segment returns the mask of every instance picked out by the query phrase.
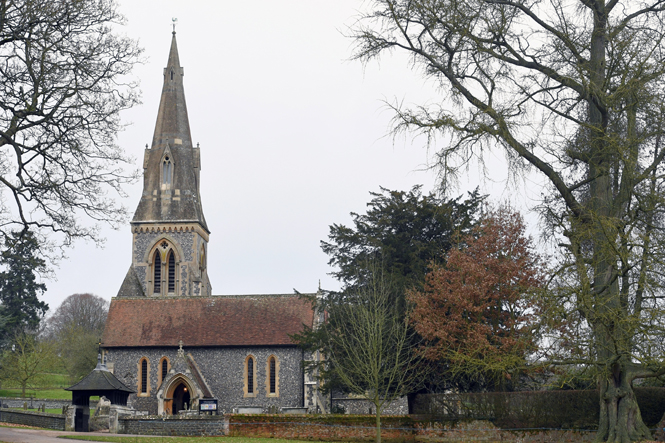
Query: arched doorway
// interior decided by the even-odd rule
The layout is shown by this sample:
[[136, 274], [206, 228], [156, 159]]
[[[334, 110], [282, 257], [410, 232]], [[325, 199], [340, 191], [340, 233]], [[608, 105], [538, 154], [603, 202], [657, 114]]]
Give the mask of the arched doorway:
[[190, 390], [184, 382], [179, 382], [181, 383], [177, 384], [173, 392], [172, 399], [173, 397], [172, 406], [172, 414], [178, 414], [178, 411], [185, 409], [185, 404], [187, 407], [191, 407], [190, 394]]

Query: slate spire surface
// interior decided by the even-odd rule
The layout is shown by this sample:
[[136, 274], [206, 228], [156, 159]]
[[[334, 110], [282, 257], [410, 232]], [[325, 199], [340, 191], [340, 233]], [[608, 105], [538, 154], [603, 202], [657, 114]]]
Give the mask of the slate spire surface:
[[175, 32], [173, 32], [167, 65], [163, 72], [163, 87], [151, 146], [144, 151], [144, 185], [142, 197], [131, 224], [169, 222], [197, 222], [208, 232], [202, 208], [200, 194], [200, 149], [193, 146], [189, 123], [183, 83], [184, 70], [180, 63]]

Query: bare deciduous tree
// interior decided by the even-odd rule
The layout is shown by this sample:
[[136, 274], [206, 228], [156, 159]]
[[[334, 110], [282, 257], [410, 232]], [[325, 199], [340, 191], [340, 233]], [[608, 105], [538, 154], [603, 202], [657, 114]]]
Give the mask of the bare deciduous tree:
[[542, 209], [550, 228], [548, 236], [561, 246], [560, 288], [551, 301], [552, 325], [565, 316], [570, 334], [561, 334], [561, 328], [552, 328], [550, 342], [559, 343], [542, 356], [554, 364], [586, 365], [597, 370], [600, 393], [599, 441], [628, 442], [651, 437], [642, 420], [632, 387], [634, 380], [665, 374], [662, 354], [654, 352], [663, 335], [663, 220], [664, 150], [661, 144], [665, 105], [662, 93], [665, 82], [665, 0], [373, 0], [371, 9], [352, 31], [358, 44], [356, 58], [367, 61], [393, 49], [408, 53], [428, 78], [435, 80], [450, 100], [437, 105], [406, 109], [396, 105], [396, 130], [417, 130], [432, 136], [440, 132], [451, 136], [451, 143], [438, 151], [441, 175], [444, 183], [474, 159], [481, 161], [486, 152], [504, 152], [514, 177], [528, 170], [540, 175], [545, 185]]
[[421, 354], [415, 351], [418, 343], [403, 311], [394, 301], [388, 282], [383, 278], [381, 270], [374, 266], [368, 266], [372, 274], [365, 285], [347, 294], [341, 302], [332, 307], [329, 316], [330, 321], [322, 327], [327, 328], [326, 337], [328, 341], [326, 348], [329, 370], [347, 390], [366, 399], [373, 404], [376, 420], [376, 442], [381, 443], [381, 414], [386, 406], [396, 399], [415, 391], [425, 380], [424, 367]]
[[39, 386], [42, 381], [47, 374], [57, 369], [58, 361], [53, 343], [47, 340], [39, 340], [36, 335], [24, 332], [18, 332], [11, 342], [12, 344], [6, 348], [2, 355], [2, 363], [0, 369], [0, 379], [14, 383], [21, 387], [23, 397], [25, 397], [26, 389], [29, 388]]
[[55, 233], [59, 234], [49, 244], [68, 245], [74, 238], [87, 238], [99, 241], [97, 225], [89, 226], [89, 221], [117, 223], [125, 219], [125, 210], [114, 202], [108, 191], [122, 192], [122, 184], [134, 179], [137, 173], [125, 171], [123, 167], [129, 161], [116, 143], [116, 134], [122, 128], [119, 112], [138, 103], [136, 84], [127, 76], [142, 52], [134, 40], [116, 35], [113, 28], [123, 21], [114, 0], [0, 0], [0, 176], [0, 234], [18, 230], [29, 229], [39, 236], [42, 244], [46, 242], [45, 235]]

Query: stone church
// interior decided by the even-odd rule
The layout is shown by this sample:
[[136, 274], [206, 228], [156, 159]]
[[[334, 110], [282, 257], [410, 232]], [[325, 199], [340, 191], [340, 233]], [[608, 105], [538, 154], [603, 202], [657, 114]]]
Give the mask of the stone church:
[[303, 351], [291, 343], [289, 335], [300, 332], [304, 325], [312, 327], [316, 316], [310, 303], [294, 295], [213, 296], [207, 269], [209, 231], [203, 212], [200, 194], [201, 148], [192, 144], [183, 84], [184, 71], [179, 62], [175, 31], [173, 34], [152, 143], [144, 152], [144, 177], [143, 192], [131, 224], [132, 240], [132, 263], [116, 297], [111, 302], [102, 346], [109, 369], [137, 393], [130, 396], [128, 406], [154, 414], [176, 414], [181, 410], [197, 408], [202, 399], [217, 399], [219, 413], [239, 411], [265, 412], [288, 408], [315, 408], [314, 382], [310, 381], [302, 369]]

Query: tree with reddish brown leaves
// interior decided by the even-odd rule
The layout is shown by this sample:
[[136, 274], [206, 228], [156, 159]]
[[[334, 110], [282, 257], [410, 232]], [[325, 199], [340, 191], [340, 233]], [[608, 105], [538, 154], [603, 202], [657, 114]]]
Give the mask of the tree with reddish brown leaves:
[[453, 375], [476, 377], [509, 377], [512, 371], [524, 365], [526, 355], [535, 348], [535, 338], [532, 332], [537, 318], [538, 310], [534, 295], [544, 284], [544, 274], [541, 258], [534, 252], [530, 238], [525, 236], [523, 220], [519, 213], [503, 207], [487, 214], [460, 246], [449, 251], [444, 264], [432, 264], [423, 291], [410, 291], [409, 298], [414, 305], [411, 321], [417, 332], [431, 344], [424, 352], [427, 359], [434, 361], [446, 361]]

